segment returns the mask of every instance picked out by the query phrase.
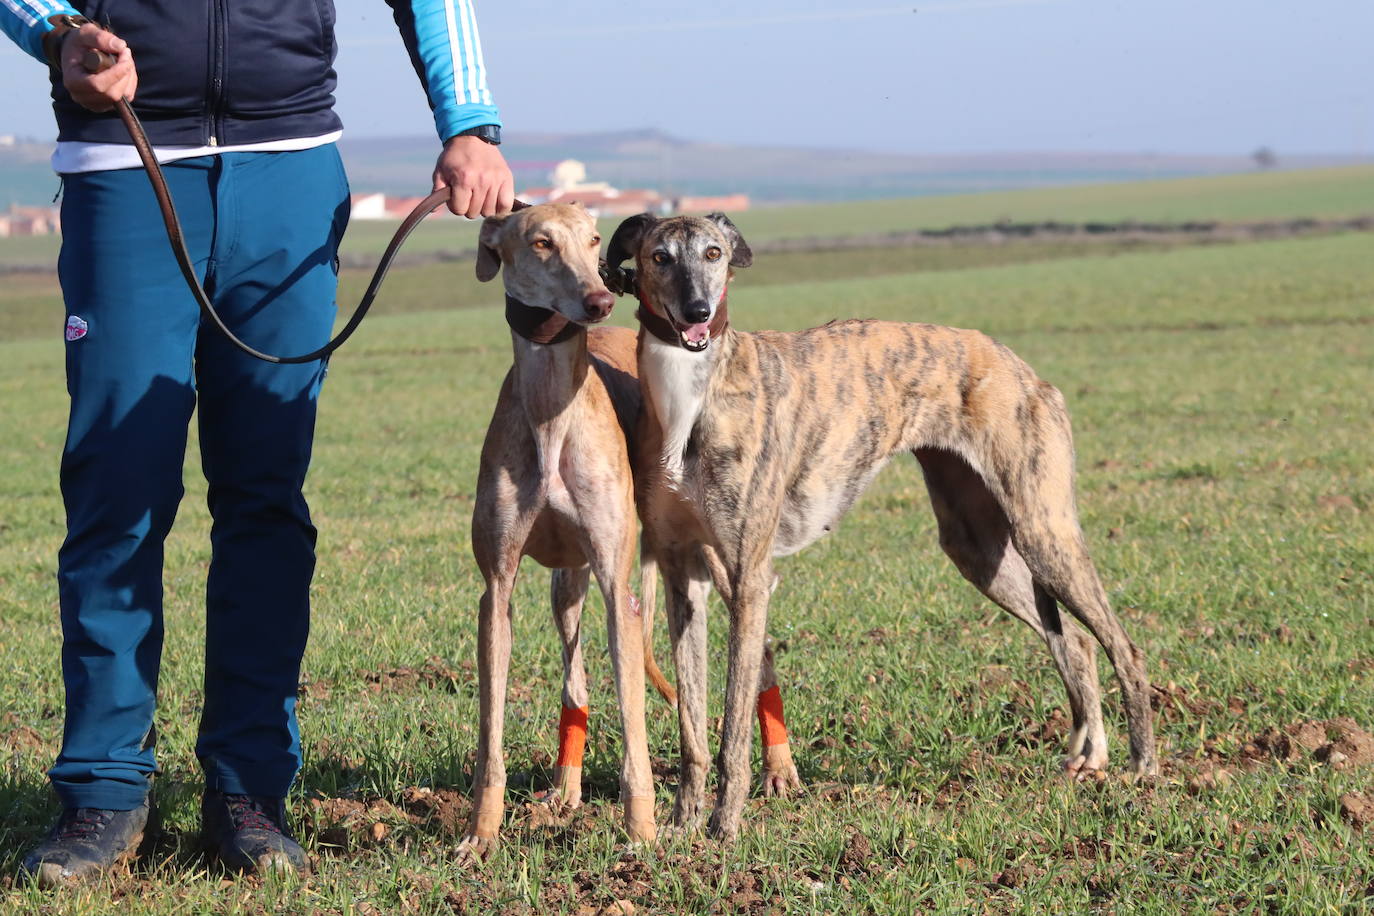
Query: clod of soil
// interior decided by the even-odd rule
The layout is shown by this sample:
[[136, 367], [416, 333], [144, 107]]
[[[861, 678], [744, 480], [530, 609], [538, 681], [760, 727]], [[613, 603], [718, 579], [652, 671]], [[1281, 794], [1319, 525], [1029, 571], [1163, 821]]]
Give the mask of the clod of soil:
[[363, 677], [369, 691], [376, 693], [414, 690], [421, 687], [432, 689], [442, 689], [456, 693], [459, 684], [471, 681], [472, 661], [460, 665], [461, 670], [450, 667], [439, 657], [431, 656], [419, 667], [400, 667], [377, 672], [368, 672]]
[[1374, 791], [1364, 793], [1349, 793], [1341, 796], [1339, 801], [1341, 815], [1354, 829], [1362, 831], [1374, 828]]

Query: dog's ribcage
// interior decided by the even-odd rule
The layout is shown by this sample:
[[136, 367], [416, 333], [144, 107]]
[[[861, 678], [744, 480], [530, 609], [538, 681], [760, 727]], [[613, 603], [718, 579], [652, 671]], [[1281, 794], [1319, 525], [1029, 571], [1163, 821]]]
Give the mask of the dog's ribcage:
[[[674, 429], [664, 428], [665, 467], [682, 467], [672, 482], [696, 503], [700, 516], [721, 542], [738, 537], [741, 527], [761, 522], [771, 506], [779, 506], [774, 555], [793, 553], [831, 530], [893, 454], [917, 448], [939, 448], [959, 452], [977, 472], [1000, 451], [995, 440], [1007, 434], [1006, 425], [987, 421], [1010, 411], [1011, 434], [1033, 435], [1047, 404], [1027, 404], [1040, 385], [1029, 368], [1005, 348], [980, 333], [936, 326], [851, 320], [797, 333], [732, 334], [720, 352], [704, 398], [678, 366], [671, 377], [654, 359], [643, 367], [660, 421], [672, 416]], [[672, 358], [694, 366], [706, 356], [677, 351]]]

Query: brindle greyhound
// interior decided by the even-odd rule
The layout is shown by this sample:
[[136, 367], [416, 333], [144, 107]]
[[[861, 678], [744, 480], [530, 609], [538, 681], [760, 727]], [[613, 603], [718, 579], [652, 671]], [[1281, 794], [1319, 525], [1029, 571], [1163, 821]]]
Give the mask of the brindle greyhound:
[[634, 257], [642, 328], [637, 349], [644, 406], [636, 439], [636, 477], [645, 536], [663, 571], [678, 679], [682, 763], [672, 824], [692, 826], [703, 811], [707, 762], [705, 601], [712, 577], [731, 611], [726, 703], [718, 762], [719, 785], [708, 831], [721, 839], [736, 835], [748, 787], [751, 702], [756, 688], [775, 557], [792, 553], [830, 531], [892, 454], [912, 451], [922, 467], [945, 551], [974, 586], [1045, 639], [1067, 692], [1073, 718], [1065, 769], [1078, 777], [1106, 765], [1107, 752], [1093, 642], [1057, 609], [1062, 603], [1104, 646], [1123, 688], [1132, 765], [1138, 775], [1158, 770], [1144, 658], [1113, 613], [1085, 546], [1074, 503], [1073, 445], [1063, 397], [1008, 349], [977, 331], [877, 321], [846, 321], [796, 333], [734, 331], [728, 327], [725, 298], [731, 268], [749, 266], [753, 254], [725, 215], [663, 219], [644, 214], [622, 222], [607, 249], [608, 269]]
[[565, 672], [559, 758], [553, 795], [570, 804], [578, 804], [587, 696], [580, 641], [580, 617], [591, 574], [604, 594], [624, 744], [620, 787], [626, 827], [632, 840], [651, 841], [655, 836], [652, 780], [644, 721], [645, 632], [629, 583], [634, 557], [636, 518], [627, 435], [640, 408], [631, 331], [626, 328], [585, 328], [608, 317], [615, 299], [598, 276], [599, 238], [593, 218], [580, 206], [553, 204], [533, 207], [483, 222], [476, 268], [478, 280], [489, 281], [505, 265], [504, 281], [515, 361], [503, 384], [482, 450], [472, 530], [473, 551], [487, 587], [481, 599], [478, 638], [480, 709], [471, 819], [461, 845], [465, 856], [484, 856], [494, 843], [503, 817], [505, 778], [502, 744], [505, 696], [511, 648], [511, 593], [522, 554], [552, 569], [551, 599], [562, 645]]

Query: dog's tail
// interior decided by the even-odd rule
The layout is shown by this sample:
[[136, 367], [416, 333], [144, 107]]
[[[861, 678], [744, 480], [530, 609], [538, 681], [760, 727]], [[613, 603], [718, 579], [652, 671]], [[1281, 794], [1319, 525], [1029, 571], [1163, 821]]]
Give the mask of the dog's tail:
[[667, 703], [676, 708], [678, 694], [659, 668], [652, 650], [657, 599], [658, 565], [655, 557], [646, 548], [643, 538], [641, 544], [640, 567], [641, 571], [640, 598], [641, 616], [643, 628], [643, 648], [645, 672], [654, 687]]

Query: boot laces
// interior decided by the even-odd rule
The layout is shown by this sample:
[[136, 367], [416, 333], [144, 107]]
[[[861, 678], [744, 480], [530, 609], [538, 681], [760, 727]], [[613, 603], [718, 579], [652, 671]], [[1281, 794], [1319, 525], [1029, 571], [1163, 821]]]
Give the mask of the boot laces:
[[255, 797], [246, 795], [226, 795], [225, 799], [231, 821], [236, 830], [253, 829], [281, 833], [282, 829], [268, 812], [265, 804]]
[[78, 808], [65, 813], [58, 824], [57, 835], [59, 839], [91, 839], [98, 836], [111, 819], [110, 812], [101, 809], [85, 808]]

